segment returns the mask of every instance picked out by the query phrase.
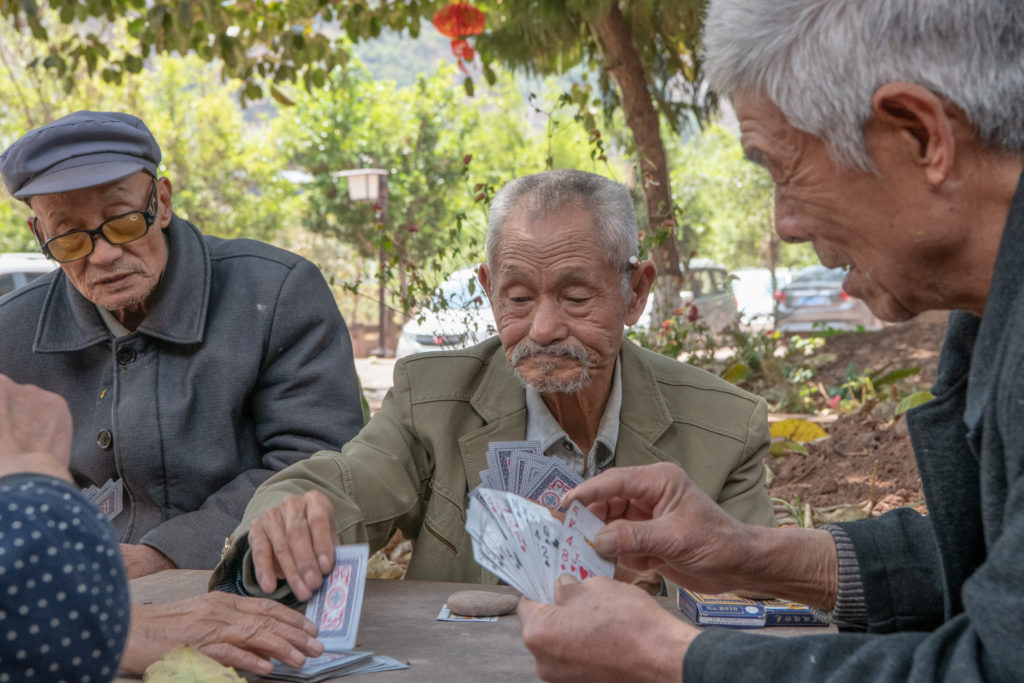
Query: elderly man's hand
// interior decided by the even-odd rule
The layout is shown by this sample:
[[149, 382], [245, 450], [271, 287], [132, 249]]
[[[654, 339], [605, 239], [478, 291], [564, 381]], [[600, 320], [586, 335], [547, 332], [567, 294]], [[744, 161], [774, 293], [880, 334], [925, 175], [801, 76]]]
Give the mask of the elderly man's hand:
[[301, 496], [289, 496], [254, 520], [250, 527], [249, 538], [256, 578], [264, 593], [272, 593], [281, 577], [286, 579], [296, 598], [304, 602], [309, 599], [333, 567], [336, 538], [332, 504], [326, 496], [318, 491], [310, 491]]
[[735, 590], [793, 600], [826, 610], [834, 608], [838, 579], [836, 548], [829, 531], [817, 529], [775, 529], [744, 524], [725, 512], [689, 479], [680, 467], [666, 462], [648, 466], [611, 469], [579, 485], [565, 497], [564, 505], [577, 499], [609, 524], [593, 538], [595, 550], [637, 570], [651, 570], [683, 586], [700, 592], [717, 593]]
[[66, 402], [62, 397], [31, 385], [19, 385], [4, 375], [0, 375], [0, 476], [22, 472], [38, 472], [71, 481], [68, 466], [70, 455], [72, 421]]
[[131, 628], [121, 664], [122, 671], [138, 674], [169, 651], [183, 645], [189, 645], [225, 665], [260, 674], [268, 674], [273, 668], [270, 658], [274, 658], [296, 667], [301, 666], [307, 657], [319, 656], [323, 651], [323, 645], [315, 639], [318, 629], [298, 612], [271, 600], [237, 596], [219, 592], [212, 592], [197, 597], [167, 604], [133, 606], [131, 618]]
[[567, 496], [564, 505], [578, 499], [609, 524], [594, 539], [594, 547], [600, 553], [638, 570], [652, 570], [680, 584], [699, 591], [716, 593], [735, 588], [735, 572], [747, 557], [752, 543], [750, 528], [726, 513], [694, 484], [678, 466], [664, 463], [644, 467], [615, 468], [581, 484]]
[[524, 642], [535, 658], [538, 678], [548, 681], [681, 681], [683, 656], [698, 631], [669, 613], [639, 588], [602, 577], [591, 578], [581, 583], [564, 574], [557, 582], [554, 606], [521, 598], [518, 608], [518, 616], [522, 625]]
[[154, 548], [143, 544], [120, 544], [120, 549], [128, 578], [133, 579], [177, 567], [174, 563], [162, 553]]

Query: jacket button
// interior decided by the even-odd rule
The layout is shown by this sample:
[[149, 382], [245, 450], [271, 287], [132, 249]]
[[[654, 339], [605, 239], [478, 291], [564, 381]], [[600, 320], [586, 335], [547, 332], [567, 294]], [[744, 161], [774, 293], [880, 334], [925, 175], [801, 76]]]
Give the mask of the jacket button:
[[103, 449], [107, 449], [111, 446], [112, 442], [112, 433], [108, 430], [104, 429], [99, 432], [97, 436], [96, 442], [99, 447]]
[[122, 365], [128, 365], [132, 363], [136, 360], [136, 353], [134, 349], [128, 346], [118, 347], [116, 354], [117, 362]]

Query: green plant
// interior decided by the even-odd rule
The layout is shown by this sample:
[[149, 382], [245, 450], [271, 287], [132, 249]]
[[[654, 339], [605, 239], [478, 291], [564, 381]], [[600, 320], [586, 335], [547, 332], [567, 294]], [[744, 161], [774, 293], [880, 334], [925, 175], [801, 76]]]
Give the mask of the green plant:
[[779, 504], [786, 508], [795, 520], [797, 526], [803, 528], [807, 528], [809, 520], [807, 513], [810, 513], [810, 506], [804, 503], [800, 498], [799, 494], [795, 494], [792, 503], [781, 498], [772, 497], [771, 501]]

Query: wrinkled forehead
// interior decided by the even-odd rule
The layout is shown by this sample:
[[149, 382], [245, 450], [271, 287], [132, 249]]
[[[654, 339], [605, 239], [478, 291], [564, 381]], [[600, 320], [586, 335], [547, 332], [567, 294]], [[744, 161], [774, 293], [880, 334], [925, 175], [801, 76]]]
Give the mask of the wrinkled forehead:
[[64, 192], [32, 196], [29, 205], [38, 217], [56, 221], [75, 215], [80, 212], [83, 206], [129, 203], [138, 203], [143, 194], [149, 192], [153, 177], [144, 171], [101, 185]]

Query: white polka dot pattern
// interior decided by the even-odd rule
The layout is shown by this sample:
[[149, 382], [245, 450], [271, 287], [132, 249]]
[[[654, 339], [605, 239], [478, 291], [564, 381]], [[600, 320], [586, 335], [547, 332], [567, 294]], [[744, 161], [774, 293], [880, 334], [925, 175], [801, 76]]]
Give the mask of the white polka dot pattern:
[[130, 602], [126, 577], [116, 538], [106, 518], [70, 484], [44, 475], [22, 474], [0, 478], [0, 628], [0, 683], [29, 681], [97, 683], [110, 680], [116, 675], [129, 624]]

